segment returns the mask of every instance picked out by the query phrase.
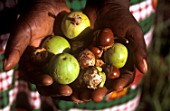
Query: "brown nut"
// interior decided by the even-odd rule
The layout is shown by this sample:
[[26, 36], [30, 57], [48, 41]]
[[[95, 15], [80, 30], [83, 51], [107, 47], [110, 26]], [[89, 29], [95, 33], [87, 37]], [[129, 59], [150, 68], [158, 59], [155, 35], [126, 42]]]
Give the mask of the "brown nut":
[[102, 56], [103, 52], [103, 50], [97, 47], [91, 47], [90, 49], [93, 53], [94, 54], [96, 59], [100, 58]]
[[95, 90], [94, 91], [92, 95], [92, 97], [93, 101], [98, 102], [102, 101], [105, 96], [106, 95], [108, 91], [106, 87], [102, 87], [104, 88], [99, 88]]
[[97, 41], [99, 45], [99, 46], [108, 47], [106, 46], [111, 46], [113, 44], [114, 40], [114, 36], [112, 30], [109, 28], [103, 28], [105, 29], [101, 30], [97, 39]]
[[112, 65], [106, 65], [104, 68], [104, 72], [106, 73], [107, 77], [107, 78], [112, 79], [118, 78], [120, 75], [120, 70], [114, 66]]

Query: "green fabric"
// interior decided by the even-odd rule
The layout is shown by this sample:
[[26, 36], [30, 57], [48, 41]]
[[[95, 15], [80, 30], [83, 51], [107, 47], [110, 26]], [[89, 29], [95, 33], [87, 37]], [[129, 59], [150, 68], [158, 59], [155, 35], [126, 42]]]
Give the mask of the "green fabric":
[[130, 0], [130, 5], [134, 5], [144, 1], [147, 1], [145, 0]]
[[138, 93], [139, 93], [141, 89], [139, 87], [135, 89], [129, 89], [126, 95], [122, 97], [109, 102], [105, 99], [102, 101], [98, 103], [94, 103], [96, 102], [91, 101], [87, 103], [77, 104], [69, 101], [59, 100], [54, 100], [55, 104], [57, 104], [60, 110], [63, 111], [69, 110], [71, 108], [88, 109], [86, 110], [97, 110], [105, 108], [109, 108], [115, 106], [119, 104], [122, 104], [128, 102], [130, 100], [131, 100], [136, 97]]
[[154, 16], [156, 14], [153, 13], [145, 19], [139, 22], [139, 23], [142, 28], [144, 34], [146, 34], [150, 29], [153, 25], [154, 20], [153, 22]]
[[[0, 72], [3, 72], [3, 62], [0, 62]], [[0, 61], [3, 61], [4, 55], [5, 54], [0, 54]]]
[[34, 109], [31, 111], [41, 111], [41, 109]]
[[[4, 72], [3, 67], [3, 62], [0, 62], [0, 72]], [[0, 61], [3, 61], [4, 57], [4, 54], [0, 53]], [[18, 69], [18, 65], [16, 65], [14, 69], [14, 70]]]
[[[66, 0], [66, 3], [68, 7], [72, 10], [76, 11], [80, 11], [84, 8], [86, 4], [86, 0]], [[145, 0], [130, 0], [130, 5], [134, 5], [144, 1], [147, 1]]]
[[[9, 88], [5, 90], [0, 92], [0, 109], [2, 109], [7, 106], [9, 105], [9, 92], [14, 89], [14, 87], [16, 79], [13, 73], [12, 78], [12, 82]], [[11, 106], [11, 108], [15, 106], [15, 104]], [[1, 53], [0, 56], [2, 55]]]
[[4, 90], [6, 91], [0, 92], [0, 109], [5, 107], [8, 106], [9, 101], [9, 97], [8, 93], [9, 95], [9, 90]]
[[15, 111], [16, 105], [16, 101], [14, 101], [10, 108], [10, 111]]
[[86, 0], [66, 0], [66, 2], [67, 6], [71, 9], [69, 10], [75, 11], [79, 11], [83, 10], [86, 4]]
[[28, 87], [30, 91], [37, 91], [36, 85], [28, 82]]

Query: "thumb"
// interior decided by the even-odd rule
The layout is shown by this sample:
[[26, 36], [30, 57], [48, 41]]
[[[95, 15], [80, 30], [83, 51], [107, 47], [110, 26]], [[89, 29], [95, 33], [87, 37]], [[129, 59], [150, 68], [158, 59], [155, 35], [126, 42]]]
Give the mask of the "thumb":
[[8, 40], [5, 52], [4, 66], [3, 67], [5, 71], [7, 71], [15, 67], [18, 63], [24, 51], [28, 45], [30, 40], [30, 29], [29, 25], [25, 24], [24, 22], [20, 22], [20, 24], [18, 25], [16, 25], [15, 30], [14, 29], [12, 33], [11, 31], [11, 34]]
[[144, 39], [143, 33], [141, 29], [136, 27], [135, 30], [133, 27], [133, 29], [128, 31], [127, 34], [127, 38], [129, 41], [129, 46], [131, 50], [134, 54], [135, 60], [135, 64], [137, 68], [138, 68], [140, 72], [145, 73], [146, 73], [148, 69], [147, 62], [147, 56], [146, 45]]

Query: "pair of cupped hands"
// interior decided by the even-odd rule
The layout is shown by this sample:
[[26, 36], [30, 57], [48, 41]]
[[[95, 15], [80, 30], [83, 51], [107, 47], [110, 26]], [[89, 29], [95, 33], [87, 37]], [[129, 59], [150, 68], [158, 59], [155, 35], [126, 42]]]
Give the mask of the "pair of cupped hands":
[[[115, 36], [122, 38], [126, 38], [129, 42], [127, 45], [129, 52], [128, 59], [126, 65], [121, 69], [121, 73], [119, 78], [106, 82], [105, 87], [94, 90], [83, 88], [78, 89], [71, 87], [68, 85], [63, 85], [55, 83], [51, 77], [47, 74], [41, 72], [41, 68], [37, 68], [28, 61], [23, 64], [18, 64], [25, 67], [30, 66], [34, 69], [34, 72], [25, 71], [23, 70], [24, 74], [28, 79], [28, 80], [36, 85], [39, 92], [43, 95], [55, 97], [62, 99], [62, 98], [78, 103], [86, 102], [92, 99], [96, 102], [101, 101], [105, 95], [112, 91], [119, 91], [131, 84], [133, 81], [135, 76], [135, 72], [136, 68], [142, 73], [146, 73], [147, 69], [146, 49], [146, 45], [144, 41], [144, 38], [142, 30], [138, 23], [133, 16], [129, 11], [129, 5], [128, 0], [105, 0], [98, 2], [94, 3], [93, 0], [88, 0], [86, 6], [83, 11], [89, 18], [91, 23], [91, 29], [101, 29], [106, 27], [110, 28], [113, 32]], [[29, 46], [34, 47], [39, 47], [43, 39], [49, 35], [54, 34], [54, 25], [57, 33], [61, 34], [61, 30], [60, 28], [61, 24], [61, 20], [64, 14], [70, 12], [70, 10], [66, 5], [65, 1], [59, 0], [51, 0], [47, 1], [45, 0], [41, 0], [34, 3], [30, 9], [30, 10], [20, 16], [15, 25], [10, 35], [5, 53], [4, 68], [7, 71], [13, 68], [20, 62], [23, 55], [25, 54], [26, 50]]]

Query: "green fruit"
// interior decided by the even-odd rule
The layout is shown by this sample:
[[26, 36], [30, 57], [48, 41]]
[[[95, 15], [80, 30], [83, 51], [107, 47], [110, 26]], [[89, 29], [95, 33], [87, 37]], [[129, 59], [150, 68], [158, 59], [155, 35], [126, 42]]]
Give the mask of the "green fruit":
[[42, 43], [42, 47], [43, 47], [49, 52], [54, 54], [58, 54], [63, 52], [69, 49], [70, 49], [71, 46], [70, 45], [68, 41], [64, 38], [60, 36], [51, 36], [53, 37], [49, 37]]
[[122, 45], [124, 44], [118, 43], [116, 43], [104, 53], [104, 60], [105, 62], [114, 66], [118, 68], [122, 68], [125, 64], [127, 60], [128, 56], [128, 51], [126, 47], [127, 46]]
[[78, 62], [76, 58], [70, 54], [68, 53], [60, 53], [62, 54], [54, 55], [50, 61], [49, 65], [49, 69], [50, 73], [54, 80], [60, 84], [68, 84], [73, 82], [78, 76], [80, 71], [80, 67]]
[[106, 74], [103, 72], [99, 72], [99, 74], [102, 78], [102, 81], [99, 86], [100, 88], [104, 87], [104, 86], [106, 79]]
[[80, 12], [73, 11], [67, 15], [63, 18], [61, 27], [62, 31], [67, 38], [72, 39], [78, 37], [86, 28], [90, 27], [90, 21], [86, 15], [84, 13]]

